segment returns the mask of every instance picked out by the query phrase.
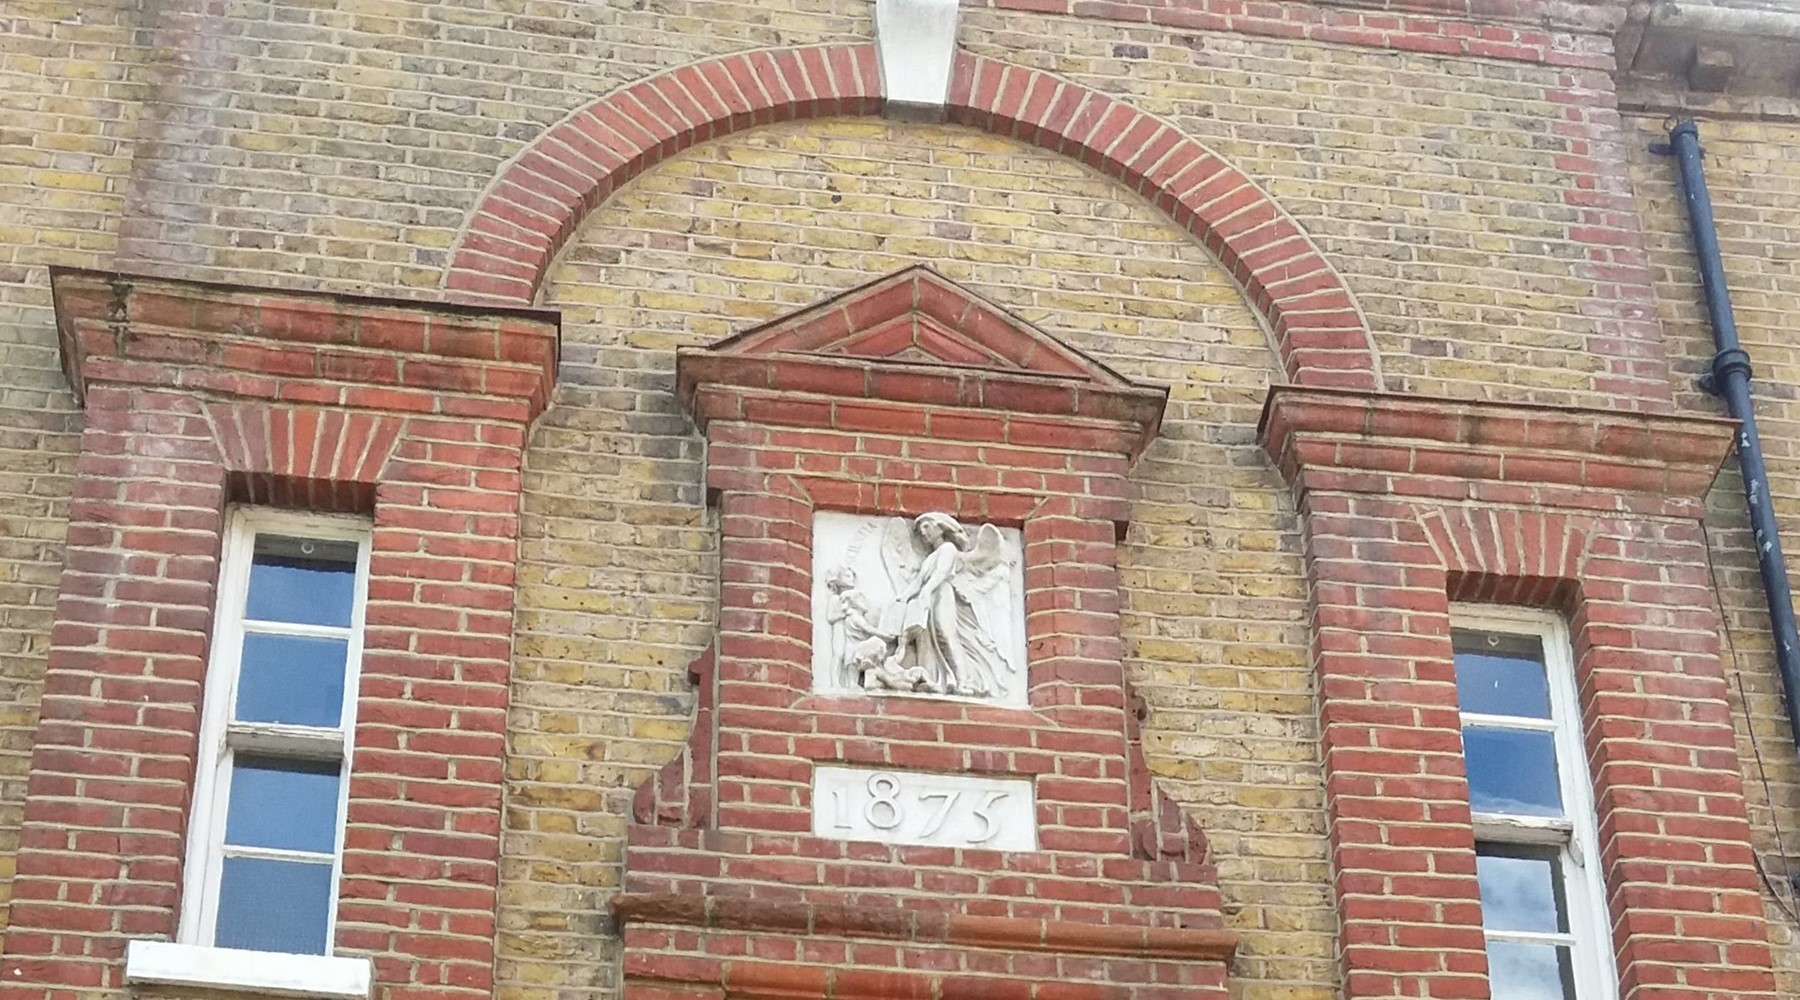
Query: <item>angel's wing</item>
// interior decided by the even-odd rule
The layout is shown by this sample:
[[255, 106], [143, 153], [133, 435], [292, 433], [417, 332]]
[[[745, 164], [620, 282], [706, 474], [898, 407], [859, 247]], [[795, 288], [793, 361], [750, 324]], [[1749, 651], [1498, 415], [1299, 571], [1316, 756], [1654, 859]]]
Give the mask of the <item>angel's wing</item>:
[[886, 521], [881, 538], [882, 561], [893, 587], [897, 590], [906, 586], [916, 574], [924, 557], [909, 521], [901, 517], [893, 517]]
[[976, 530], [971, 549], [965, 556], [965, 564], [972, 573], [983, 574], [1005, 562], [1004, 542], [1000, 530], [992, 524], [982, 524]]
[[976, 529], [972, 547], [963, 556], [964, 570], [962, 584], [974, 593], [986, 593], [999, 584], [1007, 575], [1005, 571], [1008, 565], [1003, 538], [999, 529], [991, 524], [983, 524]]

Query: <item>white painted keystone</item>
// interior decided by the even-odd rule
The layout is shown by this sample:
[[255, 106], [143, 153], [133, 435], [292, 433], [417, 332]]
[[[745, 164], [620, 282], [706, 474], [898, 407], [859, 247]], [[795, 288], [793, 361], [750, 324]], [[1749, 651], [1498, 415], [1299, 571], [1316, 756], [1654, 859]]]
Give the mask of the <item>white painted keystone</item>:
[[883, 87], [889, 114], [896, 117], [938, 119], [945, 117], [954, 54], [960, 5], [958, 0], [875, 0], [875, 31]]

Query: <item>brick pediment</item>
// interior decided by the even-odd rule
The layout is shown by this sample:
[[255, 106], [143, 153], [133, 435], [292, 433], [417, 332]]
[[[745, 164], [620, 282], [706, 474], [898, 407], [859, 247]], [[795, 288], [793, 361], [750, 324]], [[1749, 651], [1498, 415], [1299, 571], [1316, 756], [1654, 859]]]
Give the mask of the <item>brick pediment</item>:
[[1129, 385], [1127, 380], [1101, 363], [923, 265], [909, 267], [782, 318], [757, 326], [712, 346], [722, 355], [753, 356], [787, 353], [819, 354], [880, 361], [989, 369], [1115, 386]]
[[677, 352], [677, 391], [702, 430], [716, 419], [846, 431], [913, 429], [931, 438], [988, 439], [1022, 445], [1054, 441], [1074, 449], [1138, 455], [1158, 433], [1168, 390], [1135, 382], [924, 266], [914, 266], [706, 347]]

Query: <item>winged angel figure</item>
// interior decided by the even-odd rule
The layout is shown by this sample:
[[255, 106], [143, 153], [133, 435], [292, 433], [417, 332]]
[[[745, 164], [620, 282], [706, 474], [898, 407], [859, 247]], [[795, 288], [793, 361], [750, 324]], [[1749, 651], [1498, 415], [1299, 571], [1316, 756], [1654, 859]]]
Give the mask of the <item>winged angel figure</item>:
[[909, 521], [897, 517], [888, 522], [882, 537], [882, 560], [896, 591], [894, 602], [884, 609], [879, 631], [893, 640], [892, 654], [863, 676], [864, 687], [986, 697], [999, 694], [1017, 668], [1002, 651], [976, 610], [977, 601], [1007, 578], [1001, 531], [991, 524], [978, 526], [973, 536], [951, 515], [932, 511]]

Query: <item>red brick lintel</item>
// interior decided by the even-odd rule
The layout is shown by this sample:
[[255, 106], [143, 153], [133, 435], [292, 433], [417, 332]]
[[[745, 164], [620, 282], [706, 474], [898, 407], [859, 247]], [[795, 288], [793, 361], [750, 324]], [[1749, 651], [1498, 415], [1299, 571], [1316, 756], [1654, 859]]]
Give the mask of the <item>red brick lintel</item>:
[[811, 904], [679, 894], [626, 893], [613, 897], [612, 910], [620, 925], [653, 924], [722, 930], [886, 939], [957, 947], [1102, 956], [1228, 962], [1235, 952], [1239, 935], [1229, 930], [1120, 926], [868, 906]]
[[949, 408], [1060, 417], [1089, 424], [1123, 425], [1111, 435], [1080, 433], [1073, 422], [1069, 428], [1071, 440], [1118, 441], [1117, 449], [1135, 458], [1157, 435], [1168, 394], [1166, 389], [1138, 385], [1116, 386], [1065, 378], [981, 368], [889, 362], [850, 357], [792, 354], [749, 356], [685, 348], [677, 353], [677, 390], [702, 430], [711, 419], [751, 419], [809, 426], [833, 420], [831, 405], [783, 407], [788, 417], [773, 416], [774, 410], [754, 414], [742, 406], [742, 399], [774, 393], [799, 394], [827, 405], [833, 400], [859, 400], [903, 406], [916, 411], [921, 408]]
[[1696, 516], [1734, 439], [1737, 421], [1710, 417], [1660, 415], [1587, 408], [1468, 400], [1280, 385], [1270, 389], [1258, 428], [1263, 442], [1285, 477], [1300, 489], [1385, 493], [1451, 500], [1468, 499], [1625, 509], [1675, 516]]
[[[89, 383], [104, 382], [183, 389], [217, 397], [241, 397], [423, 413], [476, 414], [529, 421], [547, 405], [557, 372], [561, 320], [556, 312], [517, 307], [426, 302], [336, 293], [271, 289], [80, 269], [52, 268], [51, 278], [64, 370], [78, 398], [85, 400]], [[445, 405], [445, 396], [487, 397], [487, 402]]]

